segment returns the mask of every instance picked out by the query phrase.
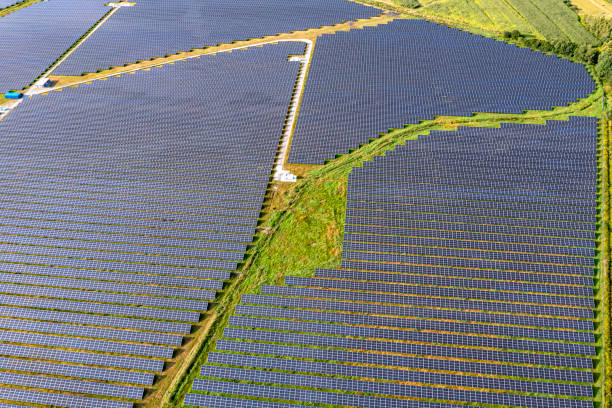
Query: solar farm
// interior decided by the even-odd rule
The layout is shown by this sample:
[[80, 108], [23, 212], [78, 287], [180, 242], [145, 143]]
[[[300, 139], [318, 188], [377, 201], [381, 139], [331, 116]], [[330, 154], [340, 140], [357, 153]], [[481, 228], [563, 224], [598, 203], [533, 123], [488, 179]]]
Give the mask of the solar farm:
[[475, 408], [612, 408], [609, 279], [609, 104], [612, 93], [612, 22], [562, 1], [497, 0], [176, 0], [0, 0], [0, 277], [0, 408]]

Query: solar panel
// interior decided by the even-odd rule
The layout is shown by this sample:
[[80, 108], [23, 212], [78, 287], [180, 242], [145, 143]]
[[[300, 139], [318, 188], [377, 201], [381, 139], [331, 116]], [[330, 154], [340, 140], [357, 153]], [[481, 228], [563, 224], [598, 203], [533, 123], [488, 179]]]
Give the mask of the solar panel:
[[339, 376], [418, 383], [463, 386], [485, 389], [498, 389], [558, 395], [564, 395], [588, 397], [592, 395], [592, 389], [588, 386], [535, 382], [536, 381], [513, 380], [475, 376], [454, 375], [420, 371], [413, 371], [344, 364], [333, 364], [302, 360], [293, 360], [222, 353], [210, 353], [207, 360], [211, 364], [219, 364], [237, 366], [256, 367], [265, 369], [304, 372]]
[[[500, 393], [494, 396], [485, 392], [442, 388], [436, 388], [408, 385], [337, 378], [284, 373], [213, 366], [202, 367], [201, 376], [233, 380], [296, 386], [307, 386], [313, 388], [327, 389], [354, 393], [359, 392], [397, 397], [432, 398], [452, 401], [457, 400], [479, 403], [488, 402], [495, 398], [501, 405], [529, 406], [545, 408], [546, 407], [564, 407], [564, 400], [544, 397], [535, 397], [520, 395], [512, 395]], [[194, 388], [199, 387], [197, 378], [194, 382]], [[585, 406], [592, 405], [591, 401], [585, 401]]]
[[99, 408], [101, 403], [107, 408], [132, 408], [133, 404], [129, 402], [114, 400], [102, 400], [94, 398], [63, 394], [34, 391], [19, 389], [13, 389], [4, 387], [0, 387], [0, 395], [7, 400], [31, 403], [53, 405], [72, 408]]
[[[532, 338], [548, 340], [560, 340], [582, 342], [589, 342], [594, 340], [590, 333], [541, 329], [536, 329], [500, 326], [491, 324], [481, 324], [459, 323], [432, 320], [411, 319], [355, 314], [344, 314], [316, 311], [294, 310], [238, 305], [234, 313], [238, 315], [291, 319], [298, 319], [303, 321], [326, 322], [341, 324], [422, 330], [433, 330], [447, 332], [480, 334], [486, 336], [506, 336], [524, 338]], [[440, 319], [449, 318], [441, 311], [436, 317]], [[514, 322], [509, 319], [506, 323]]]
[[531, 326], [567, 328], [578, 330], [593, 330], [593, 322], [588, 320], [551, 318], [516, 315], [450, 310], [443, 310], [431, 308], [395, 306], [376, 304], [335, 301], [331, 301], [284, 297], [249, 295], [242, 295], [242, 304], [264, 305], [306, 309], [338, 311], [367, 314], [376, 314], [380, 315], [428, 318], [439, 318], [463, 321], [472, 321]]
[[[262, 341], [272, 341], [275, 337], [279, 343], [283, 343], [322, 347], [328, 347], [374, 351], [378, 352], [387, 351], [391, 353], [428, 356], [463, 358], [475, 360], [509, 362], [516, 363], [566, 367], [583, 368], [593, 367], [589, 357], [562, 356], [533, 353], [524, 353], [517, 351], [488, 350], [479, 348], [468, 349], [455, 347], [451, 344], [445, 345], [440, 342], [429, 341], [430, 344], [408, 343], [401, 343], [379, 339], [360, 339], [335, 337], [315, 334], [279, 333], [265, 330], [251, 331], [228, 326], [224, 333], [227, 338]], [[595, 348], [590, 345], [580, 345], [572, 353], [578, 355], [591, 356], [595, 355]], [[473, 347], [483, 347], [481, 344]], [[253, 348], [257, 345], [249, 345]]]
[[562, 369], [542, 368], [484, 363], [480, 362], [470, 362], [408, 357], [386, 354], [382, 352], [372, 353], [355, 352], [340, 350], [331, 350], [319, 348], [291, 347], [258, 343], [236, 342], [224, 341], [217, 343], [218, 350], [258, 354], [263, 355], [301, 358], [321, 360], [331, 362], [348, 362], [369, 365], [415, 368], [425, 368], [435, 370], [458, 372], [470, 372], [496, 376], [501, 376], [581, 382], [593, 382], [592, 372]]
[[148, 386], [152, 386], [154, 379], [154, 375], [152, 374], [133, 371], [123, 371], [102, 368], [61, 364], [48, 363], [39, 361], [27, 360], [21, 360], [9, 358], [0, 358], [1, 363], [4, 370], [20, 371], [28, 373], [38, 373], [63, 376], [106, 381], [126, 383]]
[[0, 0], [0, 8], [5, 8], [10, 6], [18, 2], [17, 0]]
[[[262, 397], [292, 401], [300, 401], [323, 404], [331, 404], [345, 406], [374, 407], [380, 407], [389, 408], [397, 406], [397, 399], [389, 399], [351, 394], [346, 394], [289, 388], [285, 388], [239, 383], [233, 383], [218, 381], [195, 379], [192, 388], [196, 390], [228, 394], [240, 393], [242, 395], [257, 397]], [[448, 404], [427, 403], [418, 401], [402, 400], [402, 405], [408, 408], [458, 408], [458, 405]], [[187, 401], [197, 401], [197, 399]]]
[[4, 372], [0, 372], [0, 384], [11, 385], [24, 386], [74, 392], [132, 399], [141, 399], [145, 389], [111, 384], [103, 384], [86, 381], [37, 376]]

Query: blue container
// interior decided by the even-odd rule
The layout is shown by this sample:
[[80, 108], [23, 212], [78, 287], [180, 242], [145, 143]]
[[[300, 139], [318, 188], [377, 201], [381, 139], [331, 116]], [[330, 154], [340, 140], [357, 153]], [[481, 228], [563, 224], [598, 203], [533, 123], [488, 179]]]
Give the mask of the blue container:
[[23, 97], [23, 93], [17, 92], [8, 92], [4, 95], [6, 99], [20, 99]]

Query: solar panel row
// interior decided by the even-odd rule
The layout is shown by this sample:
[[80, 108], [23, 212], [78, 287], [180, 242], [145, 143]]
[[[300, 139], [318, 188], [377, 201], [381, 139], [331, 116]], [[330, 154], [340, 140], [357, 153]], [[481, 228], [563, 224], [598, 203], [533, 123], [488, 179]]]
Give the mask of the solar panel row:
[[93, 367], [63, 364], [47, 363], [39, 361], [27, 360], [21, 360], [10, 358], [0, 358], [2, 368], [6, 370], [19, 371], [30, 373], [37, 373], [79, 378], [114, 382], [134, 384], [149, 386], [153, 384], [154, 378], [154, 374], [131, 371], [122, 371], [110, 369]]
[[[594, 248], [566, 247], [533, 243], [519, 243], [492, 241], [474, 241], [466, 239], [454, 239], [443, 237], [421, 237], [417, 238], [413, 237], [392, 236], [368, 234], [345, 233], [345, 243], [393, 244], [389, 248], [398, 248], [394, 245], [416, 245], [428, 247], [457, 248], [475, 249], [499, 252], [512, 252], [538, 254], [554, 254], [570, 256], [593, 257], [595, 256]], [[488, 239], [493, 239], [489, 235]]]
[[447, 278], [417, 275], [404, 275], [370, 271], [356, 271], [334, 270], [318, 270], [317, 276], [323, 278], [336, 278], [352, 280], [413, 284], [457, 287], [487, 289], [493, 289], [511, 291], [533, 292], [559, 294], [577, 296], [593, 296], [593, 288], [581, 286], [558, 285], [544, 284], [533, 284], [495, 280], [473, 279], [466, 279], [463, 276], [459, 277]]
[[272, 306], [319, 310], [341, 311], [357, 313], [396, 316], [431, 318], [439, 317], [449, 320], [490, 322], [495, 323], [503, 323], [512, 318], [516, 325], [543, 327], [574, 328], [578, 330], [593, 330], [593, 322], [588, 320], [574, 319], [566, 319], [513, 315], [451, 310], [442, 310], [430, 308], [380, 305], [373, 304], [348, 302], [266, 296], [243, 295], [242, 304], [266, 305]]
[[[408, 296], [360, 292], [354, 292], [343, 290], [333, 290], [292, 287], [278, 287], [262, 286], [262, 293], [274, 295], [289, 296], [296, 296], [325, 299], [344, 300], [350, 301], [397, 305], [426, 306], [426, 307], [462, 309], [525, 314], [582, 318], [593, 318], [593, 309], [579, 308], [572, 308], [531, 304], [524, 304], [504, 302], [496, 302], [488, 300], [470, 300], [425, 296]], [[376, 265], [369, 265], [373, 270]]]
[[[551, 398], [504, 394], [500, 393], [493, 395], [477, 391], [470, 391], [437, 387], [426, 387], [337, 378], [273, 372], [254, 369], [245, 369], [211, 366], [204, 366], [199, 376], [213, 378], [226, 378], [234, 380], [278, 384], [323, 389], [330, 389], [343, 392], [376, 394], [396, 397], [405, 397], [447, 400], [456, 400], [479, 403], [490, 403], [493, 399], [499, 405], [525, 406], [541, 408], [556, 407], [565, 407], [563, 400]], [[206, 391], [206, 389], [199, 389], [197, 378], [194, 382], [194, 388]], [[589, 401], [583, 401], [581, 406], [588, 406]]]
[[[550, 220], [581, 222], [588, 222], [593, 223], [597, 221], [594, 215], [569, 213], [549, 212], [542, 214], [541, 212], [498, 208], [493, 209], [489, 208], [478, 208], [478, 204], [471, 207], [456, 207], [437, 205], [430, 205], [410, 204], [406, 205], [392, 204], [386, 204], [383, 209], [387, 211], [426, 213], [469, 215], [477, 215], [487, 217], [513, 218], [541, 220], [545, 217]], [[363, 212], [370, 210], [381, 210], [375, 203], [365, 202], [356, 202], [352, 201], [347, 203], [348, 208], [361, 210]], [[384, 215], [374, 211], [369, 211], [374, 215]]]
[[72, 408], [133, 408], [133, 403], [115, 400], [106, 400], [102, 401], [98, 398], [82, 397], [82, 396], [33, 391], [22, 389], [16, 389], [0, 386], [0, 395], [7, 400], [12, 400], [38, 404]]
[[[384, 339], [391, 340], [445, 344], [461, 346], [477, 345], [482, 347], [539, 352], [562, 352], [566, 354], [579, 354], [580, 346], [573, 343], [559, 343], [511, 339], [501, 337], [454, 334], [445, 334], [446, 330], [440, 333], [436, 333], [419, 331], [397, 330], [389, 328], [374, 328], [358, 326], [348, 326], [336, 324], [302, 322], [266, 319], [232, 316], [229, 322], [232, 326], [247, 328], [254, 328], [277, 331], [284, 330], [302, 333], [316, 333], [324, 335], [329, 335]], [[592, 333], [588, 333], [588, 337], [593, 337]]]
[[536, 381], [514, 380], [474, 376], [442, 374], [430, 372], [417, 372], [395, 369], [371, 367], [336, 363], [324, 363], [311, 361], [280, 359], [282, 358], [261, 357], [214, 352], [209, 354], [208, 363], [236, 366], [245, 366], [273, 370], [292, 371], [340, 376], [344, 377], [363, 378], [404, 382], [415, 382], [425, 384], [435, 384], [479, 388], [528, 392], [545, 394], [550, 393], [551, 389], [555, 390], [554, 394], [568, 393], [571, 395], [589, 397], [592, 393], [591, 386], [552, 383], [548, 384]]
[[[311, 334], [281, 333], [261, 330], [253, 331], [232, 327], [225, 329], [224, 335], [229, 338], [258, 341], [264, 341], [323, 347], [341, 348], [426, 356], [451, 357], [458, 358], [526, 364], [545, 365], [549, 366], [590, 367], [592, 363], [589, 357], [574, 357], [529, 353], [496, 351], [476, 349], [458, 348], [438, 343], [434, 345], [390, 342], [384, 339], [368, 340], [323, 336]], [[247, 353], [246, 349], [255, 350], [262, 345], [255, 343], [241, 343], [223, 342], [218, 346], [220, 350], [234, 350], [237, 346]], [[446, 362], [406, 359], [413, 364], [435, 367], [443, 367]], [[547, 378], [550, 373], [545, 370], [527, 370], [531, 376]], [[592, 346], [583, 346], [574, 351], [574, 354], [588, 354], [594, 350]], [[495, 365], [490, 367], [486, 364], [479, 366], [489, 373], [500, 369]], [[570, 376], [575, 375], [582, 379], [591, 377], [590, 373], [584, 372], [570, 373]], [[312, 349], [303, 351], [297, 348], [296, 353], [313, 353]], [[355, 358], [372, 359], [372, 355], [360, 357], [358, 353]], [[510, 367], [505, 372], [516, 370], [521, 371], [514, 367]], [[390, 361], [399, 361], [390, 356]], [[559, 374], [554, 374], [551, 378], [555, 378]], [[285, 353], [288, 348], [281, 348]], [[457, 367], [464, 365], [458, 362]], [[341, 354], [337, 355], [346, 356], [345, 352]], [[278, 350], [276, 347], [268, 350]], [[553, 370], [553, 374], [560, 370]]]
[[416, 197], [398, 197], [387, 195], [381, 195], [373, 197], [363, 194], [347, 193], [347, 199], [350, 201], [358, 201], [378, 203], [389, 206], [389, 208], [401, 208], [409, 205], [413, 205], [454, 206], [481, 208], [494, 208], [510, 210], [538, 211], [550, 213], [596, 214], [596, 206], [569, 206], [516, 202], [515, 200], [503, 201], [489, 201], [465, 199], [461, 200], [456, 199], [450, 200], [442, 198]]
[[[593, 334], [574, 331], [565, 331], [549, 330], [541, 328], [537, 329], [502, 326], [498, 326], [491, 324], [479, 324], [459, 323], [429, 320], [397, 318], [367, 315], [343, 314], [326, 312], [298, 310], [290, 310], [278, 308], [269, 308], [240, 305], [235, 308], [235, 314], [242, 315], [288, 319], [292, 318], [307, 321], [369, 326], [421, 330], [433, 330], [447, 332], [497, 335], [514, 337], [583, 342], [594, 342]], [[447, 317], [443, 315], [439, 318]]]
[[[420, 407], [465, 404], [520, 407], [593, 407], [594, 307], [593, 284], [597, 222], [593, 212], [571, 212], [586, 202], [596, 208], [596, 176], [583, 188], [570, 189], [559, 180], [551, 190], [543, 173], [557, 165], [556, 146], [573, 145], [586, 156], [566, 159], [583, 162], [575, 169], [597, 167], [597, 119], [572, 117], [568, 122], [549, 122], [546, 126], [504, 125], [499, 129], [461, 128], [455, 132], [438, 132], [405, 144], [365, 165], [350, 176], [342, 268], [317, 270], [314, 277], [287, 276], [283, 286], [262, 286], [260, 295], [244, 295], [207, 362], [185, 401], [187, 405], [222, 407], [226, 400], [208, 399], [210, 393], [221, 394], [220, 398], [240, 397], [255, 402], [334, 404], [354, 407], [415, 406]], [[510, 189], [503, 185], [507, 175], [514, 178], [504, 165], [505, 147], [529, 145], [521, 158], [525, 166], [525, 182]], [[487, 167], [499, 184], [471, 183], [472, 174], [450, 171], [463, 165]], [[422, 190], [418, 177], [426, 178], [428, 191], [446, 193], [439, 206], [434, 202], [421, 203], [411, 200]], [[415, 183], [404, 180], [401, 173], [415, 162]], [[553, 199], [567, 204], [568, 211], [556, 213]], [[423, 166], [417, 161], [421, 153], [436, 165]], [[373, 169], [385, 175], [364, 181]], [[557, 194], [552, 191], [581, 191], [581, 194]], [[426, 222], [406, 224], [409, 216]], [[431, 230], [447, 230], [448, 234], [431, 234]], [[524, 208], [509, 204], [530, 203]], [[393, 196], [393, 202], [379, 198]], [[497, 203], [509, 203], [504, 210]]]
[[[110, 315], [135, 317], [186, 322], [198, 322], [200, 318], [200, 312], [147, 308], [132, 306], [125, 306], [114, 304], [92, 303], [86, 303], [77, 301], [39, 298], [34, 299], [24, 296], [0, 295], [0, 304], [6, 305], [70, 311], [75, 312], [94, 313]], [[169, 322], [168, 332], [186, 333], [190, 328], [190, 324], [176, 323]], [[106, 318], [97, 314], [95, 318], [100, 318], [102, 322]], [[113, 319], [113, 325], [117, 325]], [[55, 315], [49, 314], [50, 318]], [[85, 320], [89, 317], [83, 317]]]
[[392, 244], [388, 245], [380, 243], [363, 243], [347, 242], [344, 249], [354, 251], [384, 253], [438, 256], [445, 256], [463, 258], [471, 258], [488, 259], [505, 260], [510, 258], [516, 261], [560, 264], [567, 265], [594, 266], [594, 261], [592, 257], [569, 257], [543, 254], [539, 253], [527, 253], [513, 252], [513, 253], [494, 251], [483, 251], [473, 248], [463, 249], [422, 246], [400, 246]]
[[[462, 268], [456, 268], [435, 266], [394, 264], [379, 264], [376, 272], [413, 273], [428, 275], [450, 276], [481, 278], [487, 279], [495, 276], [501, 280], [512, 280], [532, 282], [544, 282], [560, 284], [568, 284], [588, 286], [592, 286], [593, 278], [588, 276], [578, 275], [568, 275], [549, 273], [551, 274], [543, 273], [536, 275], [519, 271], [505, 271], [498, 269], [489, 270]], [[342, 268], [361, 270], [366, 271], [370, 263], [357, 260], [342, 260]]]

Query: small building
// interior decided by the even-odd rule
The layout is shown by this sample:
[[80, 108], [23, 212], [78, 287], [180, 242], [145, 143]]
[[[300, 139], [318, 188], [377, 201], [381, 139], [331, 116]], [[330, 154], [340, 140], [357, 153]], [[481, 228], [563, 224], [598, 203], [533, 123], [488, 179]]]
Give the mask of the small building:
[[34, 87], [37, 88], [46, 88], [51, 86], [52, 82], [49, 78], [45, 77], [43, 77], [41, 78], [35, 82]]
[[23, 93], [14, 91], [12, 91], [4, 94], [4, 97], [7, 99], [20, 99], [23, 97]]

